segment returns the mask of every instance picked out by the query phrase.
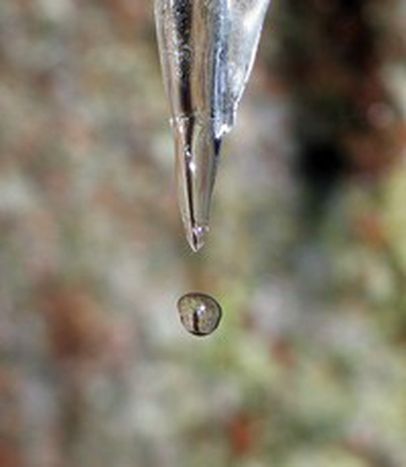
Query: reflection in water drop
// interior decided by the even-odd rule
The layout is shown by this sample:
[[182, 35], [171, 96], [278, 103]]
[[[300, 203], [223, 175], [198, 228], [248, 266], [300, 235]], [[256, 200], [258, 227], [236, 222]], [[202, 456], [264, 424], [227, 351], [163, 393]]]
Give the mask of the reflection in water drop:
[[201, 293], [188, 293], [180, 298], [177, 304], [177, 306], [181, 322], [187, 331], [197, 336], [205, 336], [214, 332], [219, 325], [222, 315], [222, 309], [218, 302], [213, 298], [208, 295]]

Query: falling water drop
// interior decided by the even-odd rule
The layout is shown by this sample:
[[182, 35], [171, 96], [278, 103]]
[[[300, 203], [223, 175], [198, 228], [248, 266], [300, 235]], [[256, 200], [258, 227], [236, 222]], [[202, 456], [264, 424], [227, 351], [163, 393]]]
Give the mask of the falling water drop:
[[217, 328], [222, 317], [222, 309], [219, 303], [209, 295], [201, 293], [188, 293], [180, 298], [178, 301], [177, 306], [181, 322], [185, 329], [192, 334], [198, 336], [206, 336], [212, 334]]

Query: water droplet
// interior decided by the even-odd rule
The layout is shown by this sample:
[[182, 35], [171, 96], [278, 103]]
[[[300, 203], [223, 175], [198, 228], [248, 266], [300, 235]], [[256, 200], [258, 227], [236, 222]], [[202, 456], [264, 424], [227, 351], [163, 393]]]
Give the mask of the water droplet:
[[222, 317], [222, 309], [219, 303], [209, 295], [201, 293], [188, 293], [180, 298], [178, 301], [177, 306], [181, 322], [187, 331], [197, 336], [206, 336], [214, 332], [218, 326]]

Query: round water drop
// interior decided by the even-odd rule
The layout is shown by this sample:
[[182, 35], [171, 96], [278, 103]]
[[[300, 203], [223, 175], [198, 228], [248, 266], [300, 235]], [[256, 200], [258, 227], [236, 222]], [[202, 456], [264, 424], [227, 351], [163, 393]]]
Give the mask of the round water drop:
[[220, 304], [213, 298], [207, 294], [199, 293], [188, 293], [180, 298], [178, 301], [177, 306], [181, 322], [187, 331], [196, 336], [207, 336], [214, 332], [218, 326], [222, 317], [222, 310]]

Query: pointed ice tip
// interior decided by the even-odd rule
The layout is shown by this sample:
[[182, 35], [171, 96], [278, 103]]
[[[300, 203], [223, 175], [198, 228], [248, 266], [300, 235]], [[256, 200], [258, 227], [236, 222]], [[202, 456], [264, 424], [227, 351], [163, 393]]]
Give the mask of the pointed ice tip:
[[188, 241], [191, 248], [194, 252], [198, 252], [204, 245], [205, 243], [205, 239], [206, 235], [209, 230], [210, 229], [206, 226], [195, 226], [188, 229], [187, 235]]
[[212, 119], [199, 120], [192, 117], [175, 120], [176, 160], [177, 187], [180, 210], [188, 241], [194, 253], [202, 248], [208, 230], [210, 214], [210, 206], [216, 174], [220, 142], [214, 136]]

